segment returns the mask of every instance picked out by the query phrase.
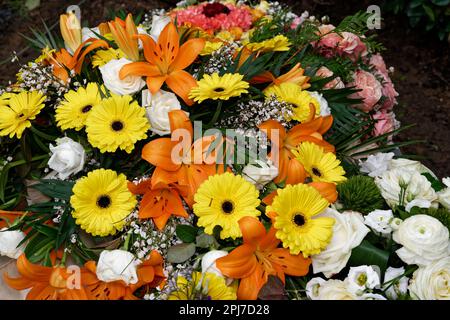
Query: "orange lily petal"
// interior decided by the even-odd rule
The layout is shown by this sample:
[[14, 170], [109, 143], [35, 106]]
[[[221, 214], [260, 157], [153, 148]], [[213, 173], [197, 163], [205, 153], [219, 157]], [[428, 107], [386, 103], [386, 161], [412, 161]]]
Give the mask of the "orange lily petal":
[[258, 265], [254, 272], [247, 277], [241, 279], [238, 289], [237, 294], [237, 298], [240, 300], [256, 300], [259, 292], [263, 285], [265, 284], [263, 268]]
[[284, 273], [293, 276], [302, 276], [306, 275], [309, 271], [309, 267], [311, 263], [311, 259], [307, 258], [304, 258], [302, 254], [296, 255], [291, 255], [287, 249], [281, 248], [277, 248], [272, 251], [269, 258], [273, 263], [275, 263], [281, 267]]
[[196, 59], [205, 46], [205, 39], [197, 38], [195, 39], [191, 39], [184, 43], [181, 47], [175, 59], [170, 66], [170, 70], [174, 71], [178, 70], [182, 70], [186, 68], [192, 64]]
[[193, 76], [187, 72], [183, 70], [178, 70], [170, 73], [166, 81], [167, 86], [176, 94], [183, 99], [183, 100], [188, 106], [192, 106], [195, 102], [193, 100], [189, 99], [188, 95], [192, 89], [197, 86], [197, 82]]
[[275, 120], [268, 120], [259, 125], [258, 128], [262, 131], [266, 130], [265, 131], [268, 138], [270, 140], [274, 143], [279, 143], [277, 144], [281, 147], [282, 145], [282, 141], [285, 139], [286, 135], [286, 131], [283, 125], [277, 121]]
[[328, 202], [333, 203], [337, 201], [338, 195], [336, 186], [334, 183], [318, 182], [312, 182], [308, 184], [315, 188]]
[[177, 142], [171, 141], [170, 138], [160, 138], [147, 143], [144, 147], [142, 151], [142, 158], [155, 166], [161, 167], [163, 169], [169, 171], [175, 171], [180, 168], [180, 164], [176, 164], [172, 162], [172, 150], [175, 146]]
[[237, 279], [241, 279], [250, 276], [254, 272], [258, 265], [256, 258], [254, 255], [255, 247], [247, 244], [243, 244], [235, 249], [226, 256], [216, 260], [216, 264], [219, 269], [222, 273], [228, 277]]
[[288, 163], [287, 169], [286, 184], [294, 184], [303, 183], [305, 180], [307, 176], [306, 172], [302, 164], [296, 159], [290, 159]]
[[128, 76], [132, 75], [137, 76], [139, 76], [156, 77], [160, 75], [160, 73], [157, 67], [146, 62], [135, 62], [124, 65], [119, 72], [119, 76], [122, 80]]
[[245, 244], [255, 245], [266, 235], [266, 231], [262, 223], [256, 218], [247, 216], [239, 220], [239, 226], [242, 232], [243, 238]]

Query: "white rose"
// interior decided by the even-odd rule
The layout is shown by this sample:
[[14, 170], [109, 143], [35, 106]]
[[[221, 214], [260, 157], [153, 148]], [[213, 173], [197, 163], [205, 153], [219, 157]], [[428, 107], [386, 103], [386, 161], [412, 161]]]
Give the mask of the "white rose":
[[375, 210], [367, 214], [364, 218], [364, 223], [374, 230], [377, 233], [384, 235], [389, 235], [393, 231], [390, 225], [391, 220], [393, 219], [393, 215], [392, 210]]
[[346, 282], [339, 280], [329, 280], [320, 285], [318, 289], [318, 293], [317, 300], [357, 300], [356, 295], [348, 290], [348, 285]]
[[150, 33], [151, 37], [156, 41], [158, 41], [159, 36], [164, 28], [171, 22], [171, 18], [169, 16], [163, 15], [164, 16], [153, 15], [152, 19], [152, 23]]
[[341, 213], [328, 207], [321, 216], [331, 217], [335, 219], [335, 223], [333, 227], [333, 235], [332, 239], [326, 248], [320, 254], [311, 256], [312, 261], [313, 271], [315, 274], [321, 272], [328, 278], [344, 269], [351, 255], [352, 249], [360, 245], [362, 241], [370, 231], [363, 223], [363, 219], [360, 213], [348, 211]]
[[385, 290], [386, 295], [391, 299], [396, 300], [400, 294], [405, 294], [408, 289], [408, 283], [409, 279], [403, 275], [405, 274], [405, 268], [403, 267], [397, 268], [389, 267], [385, 273], [383, 287], [382, 289]]
[[6, 227], [0, 230], [0, 256], [6, 256], [13, 259], [17, 259], [23, 252], [25, 248], [25, 243], [18, 247], [19, 243], [24, 240], [25, 236], [24, 232], [13, 230], [15, 231], [8, 231]]
[[151, 94], [149, 90], [144, 90], [142, 93], [142, 103], [146, 110], [146, 114], [151, 126], [152, 131], [159, 135], [165, 135], [170, 134], [170, 129], [169, 112], [173, 110], [180, 110], [181, 106], [175, 94], [161, 90], [155, 94]]
[[434, 262], [425, 267], [421, 267], [414, 272], [409, 288], [410, 293], [413, 298], [424, 300], [450, 300], [450, 257], [447, 257]]
[[418, 172], [402, 168], [395, 168], [384, 173], [379, 177], [375, 177], [375, 182], [380, 190], [383, 197], [391, 208], [399, 205], [399, 200], [402, 190], [402, 186], [405, 188], [404, 193], [404, 203], [405, 205], [415, 199], [427, 200], [432, 203], [437, 200], [437, 195], [428, 179]]
[[374, 289], [380, 285], [380, 278], [379, 273], [375, 270], [373, 266], [362, 265], [364, 266], [352, 267], [351, 266], [348, 276], [346, 280], [348, 283], [348, 288], [350, 292], [357, 294], [361, 294], [364, 290], [369, 289]]
[[246, 180], [253, 184], [260, 190], [268, 183], [270, 182], [278, 176], [278, 168], [274, 166], [270, 161], [265, 162], [261, 160], [257, 160], [253, 163], [251, 163], [244, 167], [242, 174], [245, 180]]
[[390, 165], [391, 161], [396, 154], [392, 153], [378, 153], [374, 155], [370, 155], [365, 161], [359, 161], [360, 169], [362, 173], [367, 173], [370, 177], [374, 177], [379, 176], [390, 169]]
[[429, 264], [434, 261], [444, 258], [450, 254], [449, 230], [438, 220], [428, 215], [415, 215], [408, 218], [401, 223], [398, 230], [393, 233], [393, 240], [404, 246], [396, 251], [401, 260], [408, 264], [416, 264], [420, 266], [424, 266]]
[[314, 91], [315, 92], [309, 92], [309, 94], [319, 102], [320, 108], [320, 112], [321, 116], [326, 116], [331, 114], [331, 109], [330, 109], [327, 101], [323, 96], [323, 95], [318, 92]]
[[57, 172], [59, 179], [63, 180], [70, 176], [71, 174], [75, 174], [79, 172], [83, 169], [86, 157], [84, 148], [81, 144], [67, 137], [56, 139], [56, 146], [50, 145], [49, 147], [52, 154], [48, 162], [49, 167]]
[[100, 31], [98, 27], [93, 28], [83, 27], [82, 30], [82, 42], [84, 42], [91, 38], [98, 39], [97, 33], [98, 34], [100, 34]]
[[202, 257], [201, 263], [202, 273], [207, 273], [205, 272], [217, 274], [217, 276], [224, 277], [220, 270], [218, 269], [216, 264], [216, 260], [225, 256], [228, 255], [228, 251], [218, 250], [213, 250], [208, 252]]
[[140, 262], [141, 261], [137, 260], [133, 254], [127, 251], [121, 250], [113, 250], [111, 251], [105, 250], [101, 252], [97, 266], [96, 273], [99, 280], [106, 282], [112, 282], [120, 280], [124, 281], [127, 285], [132, 284], [136, 284], [138, 281], [137, 271], [136, 269]]
[[450, 177], [448, 177], [443, 179], [442, 180], [442, 181], [447, 188], [444, 189], [439, 192], [438, 193], [438, 200], [441, 205], [447, 209], [449, 209], [450, 211]]
[[327, 282], [327, 281], [322, 278], [318, 277], [314, 277], [316, 278], [312, 278], [306, 285], [306, 294], [309, 299], [314, 300], [318, 300], [319, 296], [319, 292], [320, 288], [323, 284]]
[[125, 58], [122, 58], [118, 60], [114, 59], [99, 68], [103, 78], [104, 84], [109, 90], [115, 94], [120, 95], [132, 95], [137, 92], [141, 90], [146, 84], [142, 77], [130, 75], [122, 80], [119, 77], [119, 73], [122, 67], [133, 62]]

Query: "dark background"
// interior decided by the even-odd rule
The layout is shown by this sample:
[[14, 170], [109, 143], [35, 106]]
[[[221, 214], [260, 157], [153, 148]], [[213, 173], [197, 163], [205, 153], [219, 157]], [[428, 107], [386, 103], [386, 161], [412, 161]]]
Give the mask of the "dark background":
[[[435, 35], [410, 29], [406, 17], [396, 16], [382, 10], [381, 14], [383, 19], [382, 29], [378, 31], [379, 39], [387, 49], [383, 54], [388, 66], [396, 67], [392, 77], [396, 88], [400, 94], [399, 103], [395, 110], [397, 117], [404, 125], [414, 123], [418, 125], [397, 136], [396, 141], [425, 140], [421, 143], [403, 149], [404, 154], [415, 154], [425, 157], [424, 163], [436, 172], [437, 176], [444, 177], [450, 174], [450, 93], [449, 89], [450, 71], [450, 44], [446, 41], [439, 41]], [[40, 6], [30, 11], [22, 7], [23, 0], [0, 0], [0, 84], [5, 85], [10, 81], [14, 81], [19, 65], [10, 61], [12, 51], [19, 53], [20, 62], [25, 63], [37, 56], [36, 52], [27, 48], [28, 43], [20, 34], [30, 35], [29, 27], [40, 28], [43, 20], [50, 26], [55, 25], [55, 30], [59, 29], [58, 22], [59, 16], [69, 5], [81, 3], [83, 26], [87, 22], [93, 27], [106, 18], [110, 9], [122, 9], [133, 12], [158, 8], [170, 8], [178, 1], [164, 1], [154, 0], [140, 1], [122, 0], [118, 1], [106, 0], [73, 0], [69, 1], [57, 0], [41, 0]], [[318, 18], [326, 14], [335, 25], [346, 16], [353, 14], [360, 10], [365, 11], [370, 4], [379, 4], [381, 1], [351, 0], [309, 0], [299, 1], [286, 0], [279, 1], [291, 4], [297, 14], [307, 10]]]

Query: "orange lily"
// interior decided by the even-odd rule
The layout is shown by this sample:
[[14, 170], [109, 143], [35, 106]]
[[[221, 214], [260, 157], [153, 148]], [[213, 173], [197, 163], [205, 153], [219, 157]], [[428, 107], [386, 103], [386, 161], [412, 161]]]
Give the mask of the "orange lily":
[[163, 267], [163, 257], [156, 251], [152, 251], [149, 258], [137, 267], [138, 283], [129, 285], [122, 281], [104, 282], [99, 280], [96, 275], [96, 265], [95, 261], [88, 261], [85, 265], [87, 272], [83, 273], [82, 283], [93, 300], [118, 300], [122, 299], [127, 300], [135, 300], [139, 299], [133, 293], [140, 288], [146, 286], [150, 288], [154, 288], [160, 285], [165, 279]]
[[27, 213], [20, 211], [8, 211], [0, 210], [0, 229], [7, 227], [8, 227], [8, 224], [15, 222], [13, 221], [25, 214]]
[[108, 23], [109, 29], [115, 42], [128, 58], [133, 61], [139, 61], [139, 50], [138, 41], [136, 37], [138, 34], [137, 28], [134, 22], [131, 14], [128, 14], [125, 22], [120, 19], [116, 18], [116, 20]]
[[253, 78], [252, 78], [250, 82], [255, 84], [271, 82], [271, 85], [268, 87], [275, 85], [279, 85], [282, 83], [290, 82], [288, 83], [294, 83], [300, 86], [303, 90], [308, 89], [311, 85], [307, 82], [311, 79], [303, 74], [305, 71], [298, 62], [291, 70], [284, 74], [276, 78], [271, 72], [267, 71]]
[[[108, 43], [103, 40], [92, 39], [88, 39], [80, 45], [72, 55], [64, 48], [57, 52], [52, 54], [47, 58], [47, 62], [53, 66], [53, 74], [65, 82], [69, 79], [69, 75], [68, 71], [74, 70], [78, 74], [80, 73], [85, 58], [87, 54], [96, 49], [101, 47], [105, 48], [109, 47]], [[90, 43], [86, 48], [84, 46]]]
[[306, 174], [304, 168], [291, 151], [303, 142], [308, 141], [315, 143], [324, 148], [326, 152], [335, 152], [334, 146], [323, 140], [322, 135], [329, 130], [332, 124], [333, 120], [332, 116], [328, 116], [324, 117], [320, 116], [311, 121], [302, 123], [295, 126], [287, 132], [282, 124], [274, 120], [269, 120], [263, 123], [259, 127], [260, 130], [265, 130], [268, 138], [272, 143], [272, 150], [269, 156], [274, 163], [278, 166], [279, 172], [278, 178], [274, 179], [275, 184], [284, 181], [288, 184], [302, 183], [306, 178]]
[[281, 242], [275, 236], [276, 230], [272, 227], [267, 233], [263, 224], [257, 219], [253, 217], [244, 217], [238, 222], [243, 235], [243, 244], [232, 251], [226, 256], [221, 258], [216, 261], [216, 265], [223, 274], [228, 277], [240, 280], [237, 296], [239, 300], [255, 300], [260, 290], [268, 280], [269, 275], [276, 276], [285, 284], [285, 275], [298, 276], [302, 276], [308, 273], [311, 260], [300, 255], [291, 255], [288, 249], [278, 247]]
[[198, 86], [194, 76], [183, 70], [193, 63], [199, 54], [203, 49], [205, 44], [205, 40], [200, 38], [187, 40], [180, 48], [179, 43], [180, 39], [175, 26], [173, 23], [169, 23], [163, 30], [159, 38], [157, 44], [149, 35], [135, 35], [134, 37], [140, 39], [143, 43], [144, 55], [147, 62], [135, 62], [124, 66], [121, 70], [119, 75], [121, 80], [130, 75], [143, 76], [147, 77], [147, 85], [151, 93], [156, 93], [161, 88], [164, 82], [176, 94], [183, 99], [186, 104], [190, 106], [195, 102], [188, 98], [189, 93], [193, 87]]
[[64, 14], [60, 15], [60, 28], [62, 37], [63, 37], [66, 48], [68, 47], [71, 51], [71, 52], [75, 52], [82, 42], [82, 35], [80, 22], [74, 13], [70, 12], [72, 13]]
[[187, 218], [188, 214], [185, 209], [182, 202], [179, 191], [177, 190], [176, 185], [170, 187], [165, 183], [153, 183], [156, 179], [147, 179], [137, 184], [137, 185], [131, 182], [128, 183], [128, 189], [134, 194], [144, 195], [140, 204], [139, 217], [141, 219], [146, 219], [151, 218], [159, 230], [163, 230], [168, 220], [172, 214], [178, 216]]
[[[170, 111], [169, 116], [172, 138], [179, 141], [174, 135], [177, 129], [183, 129], [186, 135], [182, 137], [182, 142], [172, 141], [171, 138], [160, 138], [152, 141], [145, 145], [142, 151], [142, 158], [157, 167], [152, 176], [152, 185], [154, 186], [160, 183], [167, 185], [175, 183], [188, 204], [193, 205], [193, 196], [200, 185], [204, 181], [211, 175], [224, 172], [223, 165], [209, 164], [204, 163], [204, 151], [207, 150], [213, 140], [211, 137], [205, 137], [193, 142], [193, 127], [191, 122], [187, 115], [181, 110]], [[177, 155], [177, 149], [182, 145], [182, 149]]]
[[23, 253], [17, 260], [17, 267], [20, 277], [16, 278], [10, 278], [5, 272], [4, 277], [4, 281], [11, 287], [17, 290], [31, 289], [28, 293], [26, 297], [27, 300], [88, 300], [89, 296], [85, 289], [81, 286], [80, 288], [71, 288], [70, 277], [74, 275], [64, 267], [59, 266], [51, 267], [47, 267], [30, 263]]

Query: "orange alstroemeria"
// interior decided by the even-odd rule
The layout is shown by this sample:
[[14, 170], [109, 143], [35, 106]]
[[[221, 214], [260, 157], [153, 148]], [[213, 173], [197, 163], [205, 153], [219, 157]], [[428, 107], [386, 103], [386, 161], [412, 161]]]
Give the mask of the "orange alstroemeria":
[[288, 184], [295, 184], [304, 182], [306, 178], [306, 173], [302, 165], [295, 157], [291, 150], [296, 148], [301, 143], [307, 141], [312, 142], [324, 148], [326, 152], [335, 152], [334, 146], [323, 140], [322, 135], [329, 130], [333, 122], [332, 116], [320, 116], [311, 121], [302, 123], [295, 126], [287, 132], [282, 124], [275, 120], [268, 120], [260, 125], [259, 129], [265, 131], [269, 140], [271, 140], [272, 146], [272, 150], [268, 157], [278, 166], [279, 173], [274, 182], [279, 183], [284, 181]]
[[269, 275], [276, 276], [285, 284], [285, 275], [298, 276], [303, 276], [308, 273], [311, 260], [300, 255], [291, 255], [288, 249], [283, 248], [279, 248], [281, 241], [275, 237], [276, 230], [272, 227], [267, 233], [263, 224], [257, 219], [253, 217], [244, 217], [239, 221], [239, 225], [242, 232], [244, 243], [232, 251], [226, 256], [216, 260], [216, 264], [219, 270], [227, 277], [240, 280], [237, 296], [239, 300], [255, 300], [260, 290], [268, 280]]
[[[156, 179], [147, 179], [137, 184], [130, 182], [128, 184], [128, 189], [134, 194], [144, 195], [140, 203], [139, 216], [140, 219], [147, 219], [151, 218], [159, 230], [163, 230], [170, 216], [173, 215], [187, 218], [188, 214], [183, 205], [180, 192], [175, 183], [168, 185], [164, 182], [157, 182]], [[155, 178], [161, 178], [161, 174], [160, 176]]]
[[210, 137], [205, 137], [193, 142], [193, 127], [190, 120], [184, 111], [178, 110], [169, 112], [169, 116], [172, 138], [160, 138], [152, 141], [145, 145], [142, 151], [142, 158], [157, 167], [152, 176], [152, 186], [161, 183], [168, 185], [175, 183], [186, 201], [189, 205], [193, 205], [193, 196], [201, 183], [205, 181], [208, 177], [217, 173], [223, 173], [224, 169], [223, 165], [210, 164], [204, 163], [205, 156], [205, 152], [214, 140]]
[[85, 265], [87, 272], [83, 273], [82, 278], [82, 283], [92, 300], [135, 300], [139, 299], [133, 294], [136, 290], [142, 287], [155, 288], [159, 286], [164, 282], [165, 278], [163, 266], [163, 257], [156, 251], [152, 251], [149, 258], [137, 267], [138, 283], [127, 285], [124, 281], [104, 282], [98, 279], [96, 275], [96, 265], [95, 261], [88, 261]]
[[105, 48], [109, 47], [108, 43], [104, 40], [92, 39], [88, 39], [80, 45], [72, 55], [64, 48], [57, 52], [50, 55], [46, 60], [49, 64], [53, 65], [53, 72], [55, 76], [66, 82], [69, 78], [69, 71], [74, 70], [78, 75], [81, 71], [81, 69], [85, 58], [87, 54], [94, 50], [98, 48]]
[[75, 52], [82, 43], [82, 35], [81, 26], [80, 22], [74, 13], [70, 12], [71, 13], [60, 15], [60, 28], [61, 34], [63, 38], [65, 46], [71, 50], [71, 52]]
[[203, 49], [205, 44], [205, 40], [200, 38], [191, 39], [186, 42], [180, 47], [179, 44], [180, 38], [174, 23], [169, 23], [163, 30], [156, 43], [149, 35], [140, 35], [134, 36], [143, 42], [144, 55], [147, 62], [135, 62], [124, 66], [121, 70], [119, 75], [122, 80], [129, 75], [146, 76], [147, 85], [151, 93], [156, 93], [161, 88], [164, 82], [176, 94], [183, 99], [186, 104], [190, 106], [194, 103], [188, 96], [192, 88], [197, 86], [197, 82], [193, 76], [183, 70], [193, 63]]
[[109, 29], [115, 42], [123, 53], [127, 56], [127, 58], [133, 61], [139, 61], [139, 48], [137, 36], [138, 34], [137, 28], [135, 24], [131, 14], [128, 14], [125, 21], [117, 18], [115, 20], [108, 23]]
[[33, 264], [27, 260], [23, 253], [17, 260], [17, 268], [20, 275], [18, 278], [11, 278], [5, 272], [4, 280], [9, 286], [17, 290], [21, 290], [30, 289], [26, 297], [27, 300], [88, 300], [89, 296], [83, 286], [76, 287], [76, 279], [74, 279], [74, 273], [69, 271], [67, 268], [59, 266], [49, 267]]
[[272, 82], [269, 87], [275, 85], [279, 85], [283, 83], [294, 83], [300, 86], [303, 90], [308, 89], [311, 85], [307, 82], [311, 79], [309, 77], [304, 75], [304, 70], [298, 62], [291, 70], [284, 74], [276, 78], [271, 72], [267, 71], [253, 78], [252, 78], [250, 82], [256, 84]]

